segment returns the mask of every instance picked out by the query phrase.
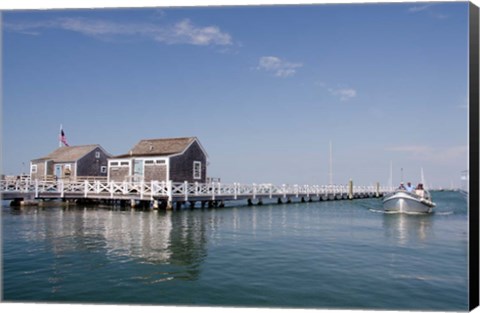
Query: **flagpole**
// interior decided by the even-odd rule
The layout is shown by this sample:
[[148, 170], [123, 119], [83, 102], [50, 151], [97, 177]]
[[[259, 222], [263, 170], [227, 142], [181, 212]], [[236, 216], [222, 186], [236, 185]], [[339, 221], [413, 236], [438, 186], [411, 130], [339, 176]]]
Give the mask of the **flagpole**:
[[61, 134], [61, 132], [63, 128], [62, 123], [60, 126], [59, 136], [58, 134], [59, 144], [59, 148], [62, 147]]

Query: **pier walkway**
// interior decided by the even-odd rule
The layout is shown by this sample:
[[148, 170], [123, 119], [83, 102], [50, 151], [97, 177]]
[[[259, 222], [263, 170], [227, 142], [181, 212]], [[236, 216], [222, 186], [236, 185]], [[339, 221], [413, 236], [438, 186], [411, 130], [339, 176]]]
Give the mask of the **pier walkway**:
[[129, 201], [133, 207], [138, 202], [150, 203], [155, 208], [162, 206], [173, 209], [174, 204], [178, 207], [188, 202], [192, 208], [198, 200], [204, 207], [205, 203], [211, 206], [222, 206], [225, 201], [248, 199], [248, 204], [261, 204], [264, 199], [277, 199], [278, 203], [289, 202], [293, 199], [297, 199], [302, 202], [320, 200], [336, 200], [375, 197], [380, 197], [385, 193], [392, 191], [390, 187], [381, 187], [378, 183], [374, 186], [354, 186], [352, 180], [346, 185], [294, 185], [254, 184], [241, 184], [237, 183], [225, 184], [217, 182], [207, 183], [196, 183], [164, 181], [138, 182], [121, 182], [60, 180], [54, 181], [26, 180], [1, 180], [0, 185], [0, 195], [3, 200], [26, 201], [48, 199], [77, 200], [99, 200], [109, 203], [121, 201]]

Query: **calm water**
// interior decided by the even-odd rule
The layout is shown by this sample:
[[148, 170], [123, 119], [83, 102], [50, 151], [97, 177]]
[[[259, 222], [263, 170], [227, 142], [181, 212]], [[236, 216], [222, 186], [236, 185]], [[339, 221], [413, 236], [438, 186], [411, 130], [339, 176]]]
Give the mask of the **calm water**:
[[111, 210], [103, 208], [57, 208], [14, 210], [5, 205], [2, 210], [3, 234], [3, 296], [5, 301], [36, 302], [170, 304], [270, 307], [467, 310], [468, 293], [467, 266], [468, 240], [467, 204], [460, 194], [452, 192], [433, 193], [437, 207], [434, 215], [413, 215], [384, 214], [378, 211], [382, 207], [379, 199], [270, 205], [253, 207], [241, 206], [225, 208], [151, 212]]

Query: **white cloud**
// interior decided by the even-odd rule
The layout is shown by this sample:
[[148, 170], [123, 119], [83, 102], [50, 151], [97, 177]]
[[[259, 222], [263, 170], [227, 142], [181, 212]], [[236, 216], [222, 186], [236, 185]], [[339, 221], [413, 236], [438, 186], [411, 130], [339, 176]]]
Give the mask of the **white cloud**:
[[349, 88], [339, 89], [335, 89], [329, 88], [328, 91], [333, 95], [339, 97], [341, 101], [347, 101], [357, 96], [357, 92], [355, 89]]
[[336, 97], [341, 101], [347, 101], [352, 99], [356, 97], [357, 95], [357, 90], [352, 88], [344, 88], [340, 87], [336, 88], [329, 87], [327, 83], [323, 81], [317, 81], [316, 83], [315, 81], [315, 86], [318, 86], [328, 91], [332, 96]]
[[426, 10], [433, 5], [435, 5], [430, 3], [431, 4], [427, 4], [415, 6], [409, 8], [408, 11], [412, 13], [420, 12]]
[[259, 70], [264, 70], [268, 72], [272, 72], [276, 77], [287, 77], [295, 75], [297, 68], [303, 67], [303, 63], [292, 63], [274, 56], [265, 56], [260, 58], [258, 67], [256, 68]]
[[37, 35], [44, 29], [62, 29], [79, 33], [99, 38], [114, 38], [117, 36], [141, 36], [148, 39], [168, 44], [188, 44], [201, 46], [214, 45], [225, 46], [233, 44], [231, 35], [221, 30], [216, 26], [209, 26], [203, 27], [194, 25], [190, 20], [185, 19], [172, 25], [161, 25], [150, 23], [121, 23], [104, 20], [98, 20], [83, 18], [60, 18], [55, 20], [49, 21], [29, 23], [5, 23], [5, 28], [9, 30], [26, 34]]
[[409, 12], [414, 14], [416, 13], [425, 11], [430, 16], [437, 19], [444, 19], [448, 18], [448, 15], [436, 12], [435, 11], [431, 9], [435, 4], [436, 3], [426, 3], [428, 4], [414, 6], [409, 8], [408, 11]]

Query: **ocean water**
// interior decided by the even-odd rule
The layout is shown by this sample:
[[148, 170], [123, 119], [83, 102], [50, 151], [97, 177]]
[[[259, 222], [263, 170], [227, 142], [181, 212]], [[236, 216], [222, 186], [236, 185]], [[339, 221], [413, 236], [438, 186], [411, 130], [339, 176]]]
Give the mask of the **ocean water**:
[[219, 209], [186, 209], [171, 211], [139, 211], [77, 206], [68, 208], [55, 207], [15, 210], [6, 205], [2, 207], [3, 271], [3, 300], [9, 302], [148, 304], [247, 307], [328, 308], [345, 309], [468, 310], [468, 217], [466, 200], [457, 192], [433, 192], [433, 199], [438, 204], [433, 215], [406, 215], [381, 213], [381, 199], [366, 199], [255, 206], [251, 207], [241, 204]]

